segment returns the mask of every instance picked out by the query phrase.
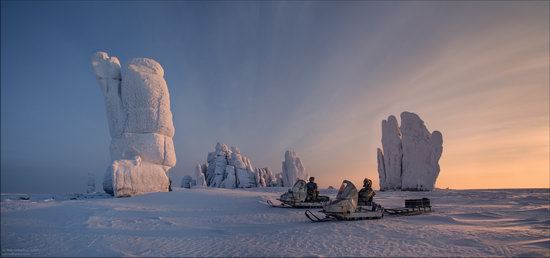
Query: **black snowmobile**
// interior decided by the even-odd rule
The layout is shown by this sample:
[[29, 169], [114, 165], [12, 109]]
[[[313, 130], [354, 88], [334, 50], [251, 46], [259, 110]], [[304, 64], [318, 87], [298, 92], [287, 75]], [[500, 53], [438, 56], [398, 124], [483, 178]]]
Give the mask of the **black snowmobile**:
[[321, 208], [331, 200], [328, 196], [319, 196], [316, 198], [313, 196], [308, 196], [306, 186], [306, 182], [300, 179], [295, 183], [293, 187], [283, 194], [276, 200], [280, 201], [280, 204], [274, 204], [271, 200], [267, 200], [267, 203], [273, 207], [294, 208]]
[[305, 214], [312, 222], [319, 222], [337, 220], [352, 220], [375, 219], [381, 219], [384, 215], [384, 209], [382, 206], [372, 203], [368, 206], [360, 206], [357, 204], [358, 198], [358, 192], [355, 186], [349, 180], [344, 180], [337, 194], [336, 199], [326, 204], [320, 212], [325, 214], [325, 218], [320, 218], [309, 210], [305, 210]]

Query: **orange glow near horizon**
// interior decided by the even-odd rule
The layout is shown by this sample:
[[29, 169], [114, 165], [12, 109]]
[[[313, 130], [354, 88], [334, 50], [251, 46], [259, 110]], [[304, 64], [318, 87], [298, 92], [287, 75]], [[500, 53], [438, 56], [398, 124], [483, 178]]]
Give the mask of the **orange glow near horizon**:
[[[548, 30], [542, 34], [533, 30], [511, 30], [515, 33], [503, 33], [507, 30], [501, 28], [484, 35], [469, 35], [468, 44], [458, 40], [404, 71], [388, 71], [403, 75], [383, 82], [385, 90], [363, 95], [355, 92], [360, 101], [351, 101], [342, 109], [354, 111], [349, 113], [342, 112], [331, 121], [335, 126], [325, 123], [325, 133], [314, 144], [300, 153], [305, 153], [304, 163], [312, 174], [318, 174], [320, 185], [337, 187], [343, 179], [351, 179], [359, 187], [363, 178], [370, 177], [375, 188], [379, 188], [376, 158], [376, 148], [381, 148], [381, 121], [391, 115], [398, 116], [403, 110], [419, 114], [430, 131], [439, 130], [443, 135], [443, 153], [439, 163], [441, 168], [436, 187], [456, 189], [525, 188], [550, 188], [550, 75]], [[516, 38], [530, 38], [530, 41], [517, 41]], [[371, 84], [379, 82], [350, 82], [361, 84]], [[494, 41], [502, 42], [502, 45], [492, 45]], [[370, 111], [376, 106], [375, 112]]]

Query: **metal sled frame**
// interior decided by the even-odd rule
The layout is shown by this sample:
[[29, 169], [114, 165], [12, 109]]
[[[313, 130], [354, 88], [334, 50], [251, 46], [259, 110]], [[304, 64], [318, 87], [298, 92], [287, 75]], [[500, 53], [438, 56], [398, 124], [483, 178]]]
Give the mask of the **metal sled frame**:
[[385, 213], [386, 213], [389, 215], [398, 215], [409, 216], [416, 215], [424, 213], [431, 212], [431, 206], [429, 209], [423, 208], [399, 208], [389, 209], [385, 209]]

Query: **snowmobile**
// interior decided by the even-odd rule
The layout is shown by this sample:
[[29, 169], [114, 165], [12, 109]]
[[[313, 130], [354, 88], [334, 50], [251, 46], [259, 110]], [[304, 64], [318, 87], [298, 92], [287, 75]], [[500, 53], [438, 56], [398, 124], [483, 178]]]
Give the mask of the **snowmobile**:
[[293, 187], [283, 194], [277, 199], [282, 204], [276, 205], [271, 200], [267, 200], [267, 203], [273, 207], [296, 208], [322, 208], [324, 204], [325, 204], [331, 200], [328, 196], [319, 196], [316, 198], [312, 196], [308, 196], [306, 188], [306, 181], [299, 179], [294, 185]]
[[373, 202], [366, 206], [358, 205], [358, 192], [355, 186], [349, 180], [344, 180], [337, 194], [336, 199], [326, 204], [320, 212], [325, 214], [325, 218], [320, 218], [314, 214], [310, 210], [306, 210], [305, 214], [307, 218], [314, 222], [319, 222], [337, 220], [352, 220], [375, 219], [383, 218], [384, 214], [384, 208], [381, 206]]

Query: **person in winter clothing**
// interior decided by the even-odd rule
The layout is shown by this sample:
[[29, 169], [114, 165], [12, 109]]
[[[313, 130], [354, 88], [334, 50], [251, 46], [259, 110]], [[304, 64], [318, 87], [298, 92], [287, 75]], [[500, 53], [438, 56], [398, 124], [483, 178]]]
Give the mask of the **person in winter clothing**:
[[306, 184], [307, 194], [306, 201], [314, 201], [318, 199], [319, 193], [317, 185], [314, 181], [315, 179], [314, 177], [310, 177], [309, 180], [310, 181]]
[[372, 182], [369, 178], [365, 178], [363, 182], [363, 188], [359, 191], [358, 196], [358, 205], [361, 206], [371, 206], [373, 202], [373, 197], [375, 196], [375, 192], [372, 188]]

